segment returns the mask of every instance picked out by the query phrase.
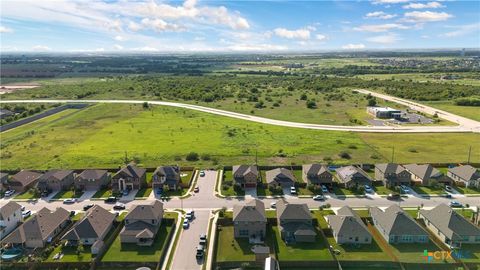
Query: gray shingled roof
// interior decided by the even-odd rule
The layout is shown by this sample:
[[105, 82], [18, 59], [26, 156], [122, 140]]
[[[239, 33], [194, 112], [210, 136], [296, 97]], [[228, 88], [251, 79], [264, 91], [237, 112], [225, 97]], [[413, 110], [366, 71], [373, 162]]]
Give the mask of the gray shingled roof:
[[479, 179], [480, 177], [480, 172], [475, 168], [470, 165], [464, 165], [462, 166], [455, 167], [453, 168], [449, 168], [448, 171], [466, 180]]
[[441, 175], [440, 171], [429, 164], [421, 164], [423, 165], [415, 164], [409, 164], [404, 166], [411, 173], [415, 175], [421, 179], [429, 179], [433, 177], [437, 177]]
[[258, 179], [259, 173], [256, 165], [236, 165], [232, 167], [232, 174], [234, 178], [242, 178], [249, 173], [252, 173], [257, 176]]
[[115, 214], [111, 213], [105, 209], [97, 205], [87, 211], [84, 217], [73, 226], [62, 238], [66, 240], [79, 240], [82, 238], [97, 238], [104, 234], [105, 232], [111, 225], [115, 219]]
[[28, 238], [46, 241], [48, 236], [53, 233], [53, 231], [69, 218], [70, 213], [63, 208], [58, 208], [53, 212], [46, 208], [42, 208], [38, 213], [21, 225], [9, 235], [1, 241], [5, 243], [23, 244], [26, 240], [28, 234]]
[[428, 235], [428, 233], [408, 214], [403, 211], [404, 210], [395, 204], [389, 207], [383, 211], [377, 207], [370, 208], [370, 213], [372, 217], [377, 221], [379, 226], [383, 228], [387, 235], [410, 235], [414, 236], [421, 235]]
[[21, 205], [13, 201], [9, 201], [8, 203], [1, 207], [0, 208], [0, 220], [4, 220], [11, 216], [13, 213], [20, 209], [21, 209]]
[[128, 164], [128, 165], [120, 169], [114, 176], [114, 177], [121, 173], [124, 173], [130, 177], [135, 178], [140, 178], [146, 173], [146, 169], [137, 167], [136, 165], [132, 164]]
[[311, 214], [308, 208], [307, 204], [293, 204], [289, 203], [284, 200], [279, 200], [276, 205], [277, 211], [277, 216], [279, 219], [288, 221], [289, 220], [311, 220], [312, 218]]
[[180, 171], [179, 167], [175, 166], [160, 166], [158, 167], [157, 167], [153, 174], [153, 175], [157, 175], [161, 177], [166, 177], [166, 181], [164, 181], [168, 184], [174, 184], [178, 183], [179, 180], [180, 182]]
[[53, 169], [55, 170], [50, 170], [44, 174], [38, 179], [41, 180], [51, 180], [53, 179], [58, 180], [62, 180], [68, 176], [69, 174], [73, 173], [73, 170], [63, 170]]
[[327, 166], [320, 164], [306, 164], [302, 166], [304, 171], [306, 172], [308, 176], [318, 176], [324, 173], [324, 172], [328, 172], [329, 173]]
[[376, 164], [375, 167], [377, 168], [385, 174], [392, 174], [390, 173], [398, 174], [405, 170], [405, 169], [402, 165], [394, 163], [385, 163], [381, 164]]
[[87, 169], [77, 176], [77, 177], [81, 179], [93, 179], [97, 180], [101, 179], [104, 175], [108, 173], [108, 171], [106, 170], [88, 169]]
[[339, 168], [336, 169], [337, 175], [341, 183], [346, 183], [352, 180], [352, 177], [356, 174], [358, 174], [371, 181], [370, 177], [369, 176], [365, 171], [358, 167], [351, 165]]
[[294, 183], [295, 182], [295, 178], [293, 174], [290, 170], [283, 168], [277, 168], [272, 170], [266, 171], [266, 182], [270, 184], [270, 183], [275, 182], [283, 183], [286, 182], [290, 182]]
[[11, 177], [11, 180], [14, 181], [21, 183], [24, 186], [26, 186], [35, 181], [39, 179], [42, 175], [43, 174], [27, 170], [23, 170], [19, 172]]
[[248, 202], [243, 205], [238, 204], [233, 206], [233, 221], [250, 222], [266, 222], [265, 210], [264, 203], [257, 199], [255, 199]]
[[163, 217], [163, 203], [158, 200], [156, 200], [148, 204], [143, 204], [134, 206], [132, 210], [126, 215], [125, 219], [142, 220], [147, 220], [158, 219]]
[[337, 211], [337, 215], [328, 215], [327, 218], [328, 222], [333, 230], [337, 232], [338, 235], [361, 235], [366, 237], [371, 236], [366, 226], [361, 219], [350, 207], [344, 206]]
[[446, 236], [453, 240], [461, 240], [461, 236], [480, 236], [480, 229], [471, 223], [462, 216], [454, 211], [454, 210], [445, 204], [443, 203], [430, 210], [421, 209], [419, 213], [427, 219]]

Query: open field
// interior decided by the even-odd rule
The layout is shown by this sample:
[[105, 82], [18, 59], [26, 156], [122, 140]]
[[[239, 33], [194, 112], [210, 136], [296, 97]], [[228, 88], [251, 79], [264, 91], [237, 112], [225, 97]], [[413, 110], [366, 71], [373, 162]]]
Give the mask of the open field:
[[[123, 163], [126, 154], [131, 159], [144, 166], [156, 166], [163, 163], [176, 163], [184, 165], [252, 163], [255, 159], [255, 151], [258, 150], [258, 160], [264, 164], [285, 164], [327, 161], [337, 163], [370, 162], [374, 163], [389, 160], [392, 155], [392, 147], [395, 147], [394, 161], [399, 162], [466, 162], [469, 145], [473, 148], [471, 162], [480, 162], [480, 152], [474, 150], [480, 148], [480, 134], [382, 134], [339, 132], [288, 128], [254, 123], [200, 112], [156, 106], [146, 109], [139, 105], [99, 104], [65, 116], [59, 119], [54, 116], [54, 121], [49, 122], [44, 118], [41, 126], [36, 122], [0, 134], [2, 151], [1, 159], [2, 169], [31, 168], [42, 169], [55, 168], [111, 168]], [[185, 160], [185, 155], [193, 151], [201, 154], [209, 154], [212, 159], [189, 162]], [[338, 156], [342, 152], [348, 152], [351, 159], [343, 159]]]
[[470, 106], [460, 106], [456, 105], [449, 101], [439, 101], [437, 102], [425, 102], [427, 105], [449, 112], [478, 121], [480, 121], [480, 107]]
[[[384, 80], [406, 80], [406, 81], [410, 80], [418, 82], [431, 82], [447, 84], [460, 84], [476, 86], [480, 86], [480, 80], [471, 77], [476, 75], [473, 74], [465, 73], [466, 74], [458, 73], [453, 74], [459, 76], [459, 78], [450, 80], [440, 79], [442, 75], [447, 75], [444, 73], [404, 73], [402, 74], [377, 74], [357, 75], [356, 77], [369, 80], [373, 79]], [[463, 75], [468, 75], [463, 79]]]

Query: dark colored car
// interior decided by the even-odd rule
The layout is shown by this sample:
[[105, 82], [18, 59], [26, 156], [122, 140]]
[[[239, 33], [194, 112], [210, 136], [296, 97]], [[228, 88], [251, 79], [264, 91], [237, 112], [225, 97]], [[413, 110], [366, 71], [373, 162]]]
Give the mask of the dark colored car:
[[387, 197], [388, 200], [399, 200], [401, 198], [400, 194], [396, 193], [390, 193]]
[[196, 258], [200, 260], [201, 259], [203, 258], [204, 254], [204, 246], [200, 245], [198, 247], [197, 245], [196, 252]]
[[117, 198], [115, 197], [109, 197], [103, 201], [106, 203], [115, 203], [117, 200]]
[[89, 205], [85, 205], [83, 208], [84, 211], [86, 211], [94, 206], [96, 204], [87, 204]]

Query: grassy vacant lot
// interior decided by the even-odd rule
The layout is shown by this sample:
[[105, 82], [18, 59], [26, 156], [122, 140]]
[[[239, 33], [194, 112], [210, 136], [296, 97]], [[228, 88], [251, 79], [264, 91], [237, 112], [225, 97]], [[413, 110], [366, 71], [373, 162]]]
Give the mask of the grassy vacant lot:
[[471, 106], [458, 106], [454, 104], [450, 101], [436, 101], [434, 102], [425, 102], [427, 105], [459, 115], [465, 117], [478, 121], [480, 121], [480, 112], [479, 114], [480, 109], [479, 107]]
[[[34, 168], [38, 169], [59, 168], [90, 168], [115, 167], [123, 163], [125, 155], [145, 166], [156, 166], [160, 164], [177, 163], [181, 165], [189, 165], [253, 163], [255, 159], [255, 151], [258, 150], [258, 160], [264, 164], [298, 164], [316, 162], [327, 160], [335, 163], [372, 162], [385, 161], [391, 157], [392, 147], [395, 146], [395, 162], [461, 162], [466, 160], [469, 146], [473, 146], [472, 162], [480, 161], [480, 152], [474, 150], [480, 148], [480, 134], [365, 134], [288, 128], [261, 124], [198, 112], [157, 106], [147, 110], [140, 105], [98, 104], [40, 126], [27, 125], [1, 133], [1, 159], [2, 169]], [[184, 156], [192, 150], [200, 154], [209, 154], [213, 160], [186, 161]], [[350, 153], [351, 159], [343, 159], [338, 156], [343, 151]]]
[[[436, 73], [403, 73], [399, 74], [379, 74], [357, 75], [356, 77], [369, 80], [373, 79], [384, 80], [404, 80], [408, 81], [410, 80], [420, 82], [432, 82], [452, 84], [460, 84], [469, 85], [480, 86], [480, 80], [472, 78], [465, 78], [450, 80], [439, 80], [440, 76], [445, 75], [444, 73], [434, 74]], [[467, 74], [469, 73], [458, 73], [458, 75]]]

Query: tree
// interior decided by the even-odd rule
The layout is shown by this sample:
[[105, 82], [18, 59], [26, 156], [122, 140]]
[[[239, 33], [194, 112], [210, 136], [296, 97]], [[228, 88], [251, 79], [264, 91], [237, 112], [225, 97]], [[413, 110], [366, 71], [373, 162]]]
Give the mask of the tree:
[[307, 96], [304, 92], [300, 97], [300, 100], [307, 100]]
[[312, 109], [318, 108], [317, 107], [317, 105], [315, 101], [314, 100], [310, 100], [306, 102], [306, 104], [307, 108]]
[[149, 103], [148, 102], [144, 102], [143, 104], [143, 108], [146, 109], [150, 108], [149, 107]]
[[199, 160], [199, 156], [198, 153], [194, 152], [191, 152], [187, 154], [186, 159], [188, 161], [197, 161]]
[[377, 105], [377, 102], [375, 98], [372, 98], [368, 99], [368, 106], [372, 106], [370, 107], [375, 106]]

